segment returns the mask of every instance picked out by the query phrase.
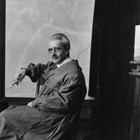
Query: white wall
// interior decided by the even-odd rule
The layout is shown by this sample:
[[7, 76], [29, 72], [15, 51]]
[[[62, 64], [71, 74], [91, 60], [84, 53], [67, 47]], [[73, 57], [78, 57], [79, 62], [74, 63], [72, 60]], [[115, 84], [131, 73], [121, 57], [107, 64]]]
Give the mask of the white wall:
[[89, 82], [90, 55], [91, 41], [92, 28], [94, 5], [94, 0], [6, 0], [6, 76], [5, 74], [6, 80], [5, 84], [6, 92], [6, 97], [35, 97], [35, 85], [31, 83], [29, 78], [27, 76], [20, 85], [16, 86], [11, 89], [7, 89], [13, 82], [13, 78], [15, 73], [19, 71], [21, 67], [25, 67], [31, 62], [36, 63], [40, 62], [45, 64], [48, 60], [48, 53], [47, 51], [48, 41], [51, 35], [58, 32], [62, 32], [68, 36], [71, 42], [71, 58], [78, 59], [86, 78], [86, 83], [88, 88]]

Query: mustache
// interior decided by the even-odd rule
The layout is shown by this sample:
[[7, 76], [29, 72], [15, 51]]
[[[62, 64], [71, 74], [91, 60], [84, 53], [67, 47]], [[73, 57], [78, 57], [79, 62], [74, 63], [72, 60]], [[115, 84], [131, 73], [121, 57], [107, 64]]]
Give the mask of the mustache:
[[51, 59], [56, 59], [60, 57], [57, 56], [52, 56]]

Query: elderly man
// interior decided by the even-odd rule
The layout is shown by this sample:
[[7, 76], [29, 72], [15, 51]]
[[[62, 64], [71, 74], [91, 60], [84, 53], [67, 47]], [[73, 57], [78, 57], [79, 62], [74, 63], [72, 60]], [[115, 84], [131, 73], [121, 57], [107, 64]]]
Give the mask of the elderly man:
[[17, 84], [19, 81], [21, 82], [25, 75], [30, 77], [32, 82], [37, 82], [38, 84], [37, 94], [35, 100], [31, 102], [24, 106], [11, 107], [3, 111], [0, 115], [0, 139], [13, 140], [22, 140], [20, 139], [27, 140], [73, 140], [76, 130], [75, 131], [79, 117], [80, 111], [86, 93], [86, 89], [84, 76], [80, 67], [77, 60], [72, 60], [69, 53], [70, 49], [70, 42], [66, 35], [60, 33], [52, 35], [49, 44], [48, 51], [50, 55], [50, 61], [46, 64], [39, 64], [35, 65], [34, 63], [29, 64], [27, 68], [22, 68], [22, 69], [17, 76], [16, 80]]

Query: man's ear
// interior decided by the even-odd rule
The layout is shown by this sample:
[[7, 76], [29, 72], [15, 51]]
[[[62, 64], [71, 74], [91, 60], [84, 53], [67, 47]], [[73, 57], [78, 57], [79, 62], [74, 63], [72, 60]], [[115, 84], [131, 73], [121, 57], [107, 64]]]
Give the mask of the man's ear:
[[68, 50], [66, 50], [66, 55], [68, 55]]
[[70, 54], [69, 53], [69, 49], [66, 50], [66, 55]]

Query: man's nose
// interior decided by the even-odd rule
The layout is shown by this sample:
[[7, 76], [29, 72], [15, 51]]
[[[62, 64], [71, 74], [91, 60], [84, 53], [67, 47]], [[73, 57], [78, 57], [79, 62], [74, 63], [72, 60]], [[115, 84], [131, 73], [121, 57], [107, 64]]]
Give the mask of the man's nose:
[[56, 53], [55, 49], [52, 49], [52, 55], [56, 55]]

